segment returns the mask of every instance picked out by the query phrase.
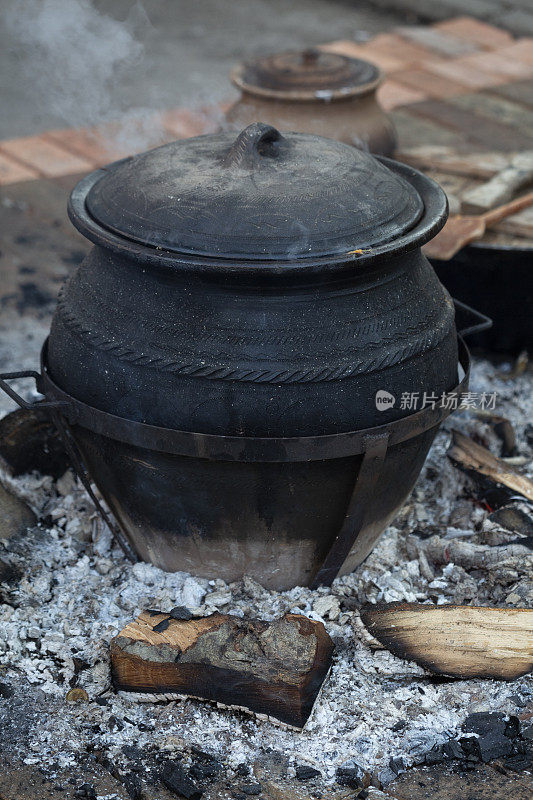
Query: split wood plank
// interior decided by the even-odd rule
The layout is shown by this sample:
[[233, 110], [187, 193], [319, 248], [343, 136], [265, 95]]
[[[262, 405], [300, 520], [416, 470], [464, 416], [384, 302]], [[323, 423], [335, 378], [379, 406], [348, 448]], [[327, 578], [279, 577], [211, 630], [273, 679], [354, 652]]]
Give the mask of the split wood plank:
[[461, 678], [493, 678], [511, 680], [527, 674], [533, 670], [533, 609], [517, 608], [498, 608], [452, 605], [433, 606], [413, 603], [391, 603], [378, 606], [367, 606], [361, 610], [361, 618], [371, 634], [396, 656], [415, 662], [431, 672]]
[[452, 430], [452, 442], [447, 454], [454, 465], [465, 472], [477, 482], [485, 483], [488, 481], [491, 485], [503, 486], [533, 502], [533, 481], [503, 460], [494, 455], [488, 450], [457, 430]]
[[296, 614], [288, 614], [273, 622], [242, 618], [220, 613], [184, 621], [156, 611], [145, 611], [134, 621], [128, 624], [111, 643], [112, 673], [116, 689], [153, 695], [176, 694], [213, 701], [227, 706], [241, 708], [275, 719], [293, 727], [302, 728], [309, 717], [318, 693], [330, 667], [334, 646], [322, 623]]

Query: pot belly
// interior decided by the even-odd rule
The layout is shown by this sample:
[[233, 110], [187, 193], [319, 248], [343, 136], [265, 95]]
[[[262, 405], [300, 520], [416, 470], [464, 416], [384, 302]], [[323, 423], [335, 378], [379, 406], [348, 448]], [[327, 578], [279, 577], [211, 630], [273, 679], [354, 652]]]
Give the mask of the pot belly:
[[[229, 583], [249, 575], [267, 588], [283, 590], [299, 585], [309, 585], [322, 563], [343, 522], [354, 487], [361, 461], [361, 456], [323, 461], [291, 463], [239, 463], [173, 456], [125, 445], [76, 427], [74, 435], [95, 481], [140, 558], [168, 571], [180, 570], [211, 579], [219, 577]], [[429, 431], [388, 451], [380, 479], [367, 510], [365, 523], [341, 571], [350, 572], [366, 557], [413, 487], [436, 431]]]

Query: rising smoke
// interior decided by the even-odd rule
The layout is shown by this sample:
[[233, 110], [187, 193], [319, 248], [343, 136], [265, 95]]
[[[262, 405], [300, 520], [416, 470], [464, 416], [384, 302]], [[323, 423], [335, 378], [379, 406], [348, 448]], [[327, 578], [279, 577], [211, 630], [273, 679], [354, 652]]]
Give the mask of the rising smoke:
[[151, 26], [141, 5], [134, 3], [127, 19], [121, 22], [98, 10], [92, 0], [6, 0], [3, 11], [4, 22], [12, 39], [13, 46], [20, 49], [19, 63], [28, 99], [40, 111], [60, 119], [69, 127], [89, 126], [119, 120], [119, 125], [114, 127], [114, 138], [137, 149], [157, 141], [161, 131], [154, 128], [153, 109], [142, 107], [130, 107], [120, 93], [121, 80], [127, 73], [144, 74], [147, 68], [144, 46], [140, 40], [140, 32], [146, 32]]

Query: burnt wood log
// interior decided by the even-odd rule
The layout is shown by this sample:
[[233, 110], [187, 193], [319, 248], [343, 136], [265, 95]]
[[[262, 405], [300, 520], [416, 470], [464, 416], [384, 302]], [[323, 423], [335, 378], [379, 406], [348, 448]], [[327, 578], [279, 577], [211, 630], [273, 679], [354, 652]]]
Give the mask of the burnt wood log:
[[488, 450], [457, 430], [452, 430], [452, 443], [447, 454], [452, 463], [467, 474], [475, 481], [483, 486], [502, 486], [514, 493], [520, 494], [528, 499], [533, 501], [533, 482], [526, 476], [501, 459], [495, 456]]
[[204, 699], [264, 715], [296, 728], [303, 728], [331, 664], [333, 644], [322, 623], [296, 614], [288, 614], [272, 622], [237, 617], [218, 613], [205, 617], [188, 620], [176, 620], [169, 614], [145, 610], [136, 620], [128, 624], [111, 643], [111, 659], [114, 684], [118, 690], [153, 695], [177, 695]]
[[362, 621], [374, 637], [396, 656], [413, 661], [433, 673], [462, 678], [494, 678], [512, 680], [533, 671], [533, 610], [524, 608], [501, 608], [452, 605], [435, 606], [412, 603], [391, 603], [375, 606], [367, 606], [360, 612]]

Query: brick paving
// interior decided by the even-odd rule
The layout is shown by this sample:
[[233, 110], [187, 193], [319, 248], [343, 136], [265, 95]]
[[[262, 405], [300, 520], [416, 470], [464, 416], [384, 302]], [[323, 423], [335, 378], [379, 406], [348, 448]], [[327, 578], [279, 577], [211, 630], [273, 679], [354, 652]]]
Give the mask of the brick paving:
[[[418, 118], [425, 127], [426, 143], [443, 141], [441, 130], [462, 131], [474, 146], [480, 147], [506, 150], [533, 145], [527, 132], [520, 132], [521, 109], [529, 104], [527, 85], [533, 76], [533, 37], [514, 38], [508, 31], [469, 16], [460, 16], [433, 25], [401, 26], [388, 33], [379, 34], [365, 43], [341, 40], [322, 45], [326, 50], [373, 61], [385, 72], [386, 79], [379, 91], [380, 100], [386, 111], [404, 110]], [[57, 179], [70, 174], [88, 172], [98, 166], [129, 155], [135, 148], [117, 139], [112, 124], [103, 127], [47, 131], [40, 135], [0, 141], [0, 184], [9, 184], [41, 177]], [[215, 108], [198, 109], [180, 108], [167, 110], [153, 115], [153, 128], [161, 131], [161, 142], [197, 135], [215, 130], [223, 114], [223, 105]], [[476, 100], [474, 94], [485, 91], [500, 94], [500, 104]], [[516, 81], [525, 83], [524, 88], [516, 87]], [[506, 86], [509, 94], [502, 93]]]

